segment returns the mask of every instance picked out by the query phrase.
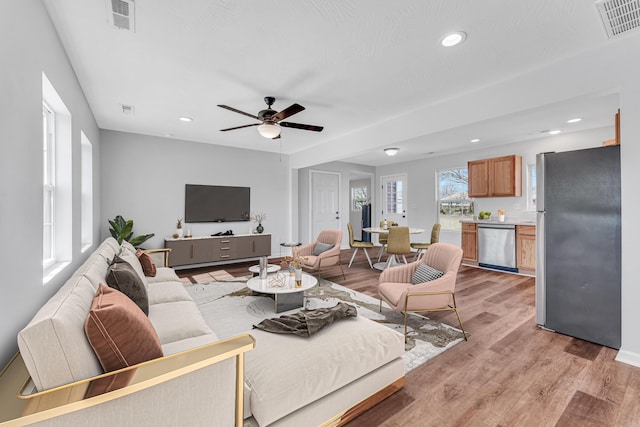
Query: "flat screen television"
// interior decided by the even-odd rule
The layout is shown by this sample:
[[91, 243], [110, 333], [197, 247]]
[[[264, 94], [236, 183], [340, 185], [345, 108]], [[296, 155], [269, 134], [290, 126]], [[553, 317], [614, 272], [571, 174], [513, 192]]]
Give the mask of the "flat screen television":
[[229, 222], [250, 221], [250, 187], [244, 187], [202, 185], [186, 184], [185, 195], [185, 223], [210, 222]]

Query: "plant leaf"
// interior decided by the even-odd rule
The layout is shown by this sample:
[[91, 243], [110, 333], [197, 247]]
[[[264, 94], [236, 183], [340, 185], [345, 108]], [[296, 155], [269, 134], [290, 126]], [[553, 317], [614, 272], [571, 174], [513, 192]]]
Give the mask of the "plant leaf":
[[153, 237], [156, 235], [152, 232], [151, 234], [141, 235], [135, 237], [129, 240], [128, 239], [129, 243], [135, 247], [137, 247], [141, 244]]

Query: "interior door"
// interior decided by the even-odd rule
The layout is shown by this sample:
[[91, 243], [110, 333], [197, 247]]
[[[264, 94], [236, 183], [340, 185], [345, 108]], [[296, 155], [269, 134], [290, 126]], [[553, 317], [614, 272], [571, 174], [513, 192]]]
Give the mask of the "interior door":
[[339, 192], [340, 186], [340, 173], [317, 171], [311, 171], [311, 193], [312, 197], [311, 202], [311, 232], [310, 241], [314, 240], [322, 229], [340, 229], [340, 215], [339, 204], [340, 196]]
[[394, 222], [401, 226], [408, 226], [406, 211], [407, 196], [407, 176], [403, 174], [399, 175], [385, 176], [381, 177], [382, 184], [381, 189], [382, 193], [380, 198], [382, 205], [381, 213], [382, 215], [380, 219]]

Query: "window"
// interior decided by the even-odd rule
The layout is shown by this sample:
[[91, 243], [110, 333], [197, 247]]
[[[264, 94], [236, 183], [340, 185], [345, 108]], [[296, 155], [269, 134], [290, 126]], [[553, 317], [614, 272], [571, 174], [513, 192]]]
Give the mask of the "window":
[[472, 219], [474, 211], [474, 204], [472, 200], [468, 198], [468, 172], [466, 167], [441, 170], [437, 172], [437, 179], [438, 183], [437, 194], [438, 220], [443, 230], [461, 230], [460, 220], [465, 219]]
[[49, 106], [43, 102], [42, 116], [43, 136], [43, 267], [46, 269], [55, 263], [55, 242], [54, 223], [55, 199], [55, 117], [53, 112]]
[[401, 180], [393, 181], [387, 181], [385, 187], [385, 200], [386, 204], [385, 212], [393, 214], [398, 214], [404, 212], [403, 203], [403, 181]]
[[73, 228], [72, 207], [72, 136], [71, 115], [60, 97], [44, 73], [42, 79], [43, 174], [43, 280], [45, 284], [68, 264], [72, 257]]
[[93, 161], [92, 144], [83, 132], [81, 132], [81, 251], [83, 252], [92, 246], [93, 240]]
[[536, 209], [537, 188], [536, 185], [536, 164], [529, 164], [527, 173], [528, 181], [527, 206], [528, 210], [535, 211]]
[[360, 186], [355, 186], [351, 188], [352, 211], [362, 211], [362, 206], [368, 203], [368, 187], [365, 185], [358, 185]]

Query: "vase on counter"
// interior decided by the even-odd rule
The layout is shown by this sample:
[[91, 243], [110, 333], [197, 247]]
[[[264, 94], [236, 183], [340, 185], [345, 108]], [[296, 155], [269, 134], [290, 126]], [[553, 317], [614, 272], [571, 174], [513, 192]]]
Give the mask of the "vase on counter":
[[498, 215], [498, 222], [505, 222], [505, 215]]
[[256, 232], [259, 234], [262, 234], [264, 230], [264, 228], [260, 222], [256, 228]]

